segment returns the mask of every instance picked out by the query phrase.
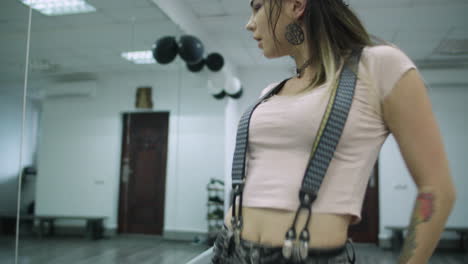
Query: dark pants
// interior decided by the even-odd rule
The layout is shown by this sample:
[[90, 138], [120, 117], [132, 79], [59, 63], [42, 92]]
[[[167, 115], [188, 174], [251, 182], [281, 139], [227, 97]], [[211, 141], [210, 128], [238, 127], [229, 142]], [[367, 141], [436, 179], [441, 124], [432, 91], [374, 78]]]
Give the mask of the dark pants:
[[214, 254], [211, 264], [290, 264], [294, 263], [311, 264], [340, 264], [351, 263], [351, 259], [354, 259], [355, 250], [351, 247], [352, 251], [352, 255], [349, 255], [347, 246], [349, 242], [345, 245], [343, 247], [331, 249], [310, 249], [308, 258], [301, 262], [295, 262], [291, 260], [287, 260], [282, 256], [282, 247], [270, 247], [244, 240], [241, 240], [239, 246], [236, 246], [234, 239], [229, 237], [229, 230], [224, 226], [218, 235], [213, 248]]

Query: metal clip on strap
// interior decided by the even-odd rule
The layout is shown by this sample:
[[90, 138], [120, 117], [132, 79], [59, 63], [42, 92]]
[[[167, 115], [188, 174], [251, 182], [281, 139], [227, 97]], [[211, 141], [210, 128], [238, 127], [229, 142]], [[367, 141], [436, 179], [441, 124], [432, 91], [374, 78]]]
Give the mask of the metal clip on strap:
[[[283, 256], [288, 260], [293, 256], [293, 262], [302, 262], [307, 258], [308, 252], [308, 243], [310, 236], [307, 230], [311, 215], [311, 207], [314, 200], [316, 199], [318, 191], [332, 159], [345, 125], [354, 96], [357, 79], [357, 72], [359, 60], [362, 52], [362, 47], [353, 51], [349, 60], [345, 65], [340, 74], [338, 87], [332, 91], [326, 111], [321, 123], [320, 128], [314, 142], [314, 146], [311, 158], [302, 182], [301, 190], [299, 194], [300, 204], [292, 226], [286, 233], [286, 239], [283, 248]], [[295, 246], [296, 234], [295, 227], [298, 216], [302, 209], [308, 210], [308, 215], [306, 224], [301, 233], [299, 239], [299, 247]], [[351, 70], [353, 67], [355, 71]]]
[[[354, 264], [355, 264], [356, 260], [355, 251], [352, 240], [350, 239], [349, 238], [345, 246], [346, 248], [346, 252], [347, 258], [349, 263]], [[347, 246], [349, 244], [351, 246], [352, 252], [352, 258], [349, 254]]]
[[[242, 217], [242, 195], [244, 184], [245, 183], [240, 183], [242, 184], [233, 184], [233, 188], [232, 207], [232, 214], [231, 223], [234, 234], [234, 236], [235, 242], [237, 246], [240, 244], [240, 233], [242, 229], [243, 224]], [[238, 215], [237, 217], [236, 210], [236, 203], [237, 197], [239, 197]]]
[[[284, 258], [289, 259], [293, 258], [293, 260], [298, 261], [304, 261], [308, 256], [308, 252], [310, 236], [308, 229], [309, 224], [311, 216], [311, 206], [313, 202], [316, 198], [316, 194], [311, 194], [301, 191], [299, 195], [300, 201], [300, 205], [297, 211], [292, 225], [288, 231], [287, 231], [285, 240], [282, 251]], [[296, 231], [295, 229], [299, 213], [302, 209], [307, 210], [307, 219], [305, 225], [300, 234], [299, 239], [299, 245], [297, 245], [296, 238]]]

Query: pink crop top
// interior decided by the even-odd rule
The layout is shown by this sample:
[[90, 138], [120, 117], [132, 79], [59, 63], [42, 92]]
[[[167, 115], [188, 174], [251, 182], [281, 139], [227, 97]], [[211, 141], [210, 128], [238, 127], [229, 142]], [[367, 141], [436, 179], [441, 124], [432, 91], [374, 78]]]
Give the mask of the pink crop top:
[[[246, 163], [246, 183], [243, 196], [244, 206], [281, 209], [296, 211], [299, 205], [298, 194], [315, 137], [329, 99], [328, 83], [298, 95], [287, 96], [275, 95], [257, 107], [251, 118]], [[382, 144], [390, 133], [383, 120], [381, 104], [403, 74], [412, 68], [416, 68], [412, 61], [396, 47], [380, 45], [364, 48], [359, 65], [358, 79], [355, 94], [343, 133], [315, 201], [312, 206], [312, 212], [349, 214], [353, 216], [352, 224], [361, 222], [361, 209], [368, 181]], [[268, 86], [262, 91], [262, 95], [277, 85], [276, 83]]]

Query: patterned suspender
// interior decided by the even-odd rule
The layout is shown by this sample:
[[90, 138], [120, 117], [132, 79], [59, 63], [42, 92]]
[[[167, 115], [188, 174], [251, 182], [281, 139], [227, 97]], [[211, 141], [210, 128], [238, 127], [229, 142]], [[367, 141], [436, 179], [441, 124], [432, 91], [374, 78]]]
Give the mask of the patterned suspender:
[[[298, 209], [293, 223], [291, 227], [287, 232], [283, 249], [284, 258], [307, 259], [309, 234], [307, 228], [310, 220], [312, 203], [316, 200], [317, 194], [335, 151], [340, 138], [350, 110], [357, 80], [357, 71], [362, 49], [354, 51], [345, 65], [340, 75], [339, 84], [336, 89], [332, 91], [327, 108], [320, 127], [314, 142], [311, 156], [302, 183], [299, 195], [300, 205]], [[248, 139], [249, 125], [252, 114], [256, 107], [266, 99], [277, 93], [284, 85], [288, 79], [286, 79], [262, 97], [254, 104], [246, 110], [239, 123], [237, 132], [235, 149], [232, 168], [232, 186], [233, 190], [232, 203], [232, 215], [231, 224], [234, 231], [234, 237], [237, 245], [240, 241], [240, 232], [242, 228], [242, 195], [245, 182], [245, 164]], [[308, 211], [307, 221], [299, 237], [299, 245], [295, 245], [296, 235], [295, 226], [299, 213], [302, 209]], [[236, 216], [236, 200], [239, 196], [239, 212]]]

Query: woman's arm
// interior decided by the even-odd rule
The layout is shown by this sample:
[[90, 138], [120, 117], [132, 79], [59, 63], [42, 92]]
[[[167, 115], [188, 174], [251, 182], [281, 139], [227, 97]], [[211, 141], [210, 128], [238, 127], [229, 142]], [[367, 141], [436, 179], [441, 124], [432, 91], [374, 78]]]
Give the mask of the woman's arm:
[[455, 189], [451, 178], [448, 160], [444, 148], [441, 135], [435, 118], [426, 88], [417, 71], [413, 69], [407, 72], [397, 83], [393, 89], [383, 102], [383, 114], [385, 122], [396, 139], [405, 162], [418, 189], [418, 194], [416, 198], [408, 231], [398, 263], [403, 264], [423, 264], [427, 263], [437, 245], [456, 198]]

